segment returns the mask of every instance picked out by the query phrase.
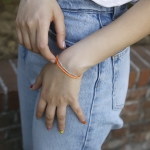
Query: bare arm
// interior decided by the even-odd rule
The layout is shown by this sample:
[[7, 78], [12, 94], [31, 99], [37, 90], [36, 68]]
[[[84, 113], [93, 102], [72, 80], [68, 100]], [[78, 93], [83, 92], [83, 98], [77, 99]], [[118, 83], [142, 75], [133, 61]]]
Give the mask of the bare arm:
[[150, 34], [150, 0], [141, 0], [120, 17], [110, 24], [102, 29], [99, 30], [95, 32], [90, 35], [64, 51], [59, 55], [59, 58], [63, 65], [67, 69], [71, 72], [75, 74], [79, 75], [83, 74], [86, 70], [95, 65], [101, 62], [111, 56], [130, 45], [131, 45], [138, 41], [149, 34]]

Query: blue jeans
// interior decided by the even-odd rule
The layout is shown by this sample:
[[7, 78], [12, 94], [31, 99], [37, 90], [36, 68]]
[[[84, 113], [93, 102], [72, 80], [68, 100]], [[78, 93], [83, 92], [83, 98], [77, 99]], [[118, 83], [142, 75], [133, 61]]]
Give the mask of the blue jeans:
[[[70, 106], [67, 107], [66, 116], [66, 126], [64, 134], [60, 134], [57, 128], [57, 119], [54, 120], [54, 124], [52, 129], [48, 131], [45, 124], [45, 113], [41, 119], [36, 119], [35, 114], [36, 108], [40, 93], [40, 89], [34, 91], [29, 88], [35, 81], [42, 68], [49, 62], [43, 57], [26, 49], [24, 46], [19, 45], [18, 50], [18, 85], [20, 105], [20, 110], [22, 130], [23, 140], [23, 149], [26, 150], [100, 150], [103, 143], [109, 133], [113, 129], [120, 129], [123, 125], [123, 121], [120, 117], [120, 112], [124, 106], [128, 85], [130, 62], [130, 47], [125, 48], [114, 55], [87, 70], [83, 75], [78, 99], [87, 121], [87, 125], [82, 125], [72, 110]], [[123, 5], [119, 7], [106, 8], [99, 5], [90, 0], [57, 0], [60, 6], [64, 15], [66, 28], [66, 44], [68, 48], [85, 37], [107, 25], [113, 21], [127, 10], [127, 5]], [[52, 22], [49, 32], [49, 46], [52, 52], [55, 55], [63, 51], [58, 48], [56, 42], [56, 33]]]

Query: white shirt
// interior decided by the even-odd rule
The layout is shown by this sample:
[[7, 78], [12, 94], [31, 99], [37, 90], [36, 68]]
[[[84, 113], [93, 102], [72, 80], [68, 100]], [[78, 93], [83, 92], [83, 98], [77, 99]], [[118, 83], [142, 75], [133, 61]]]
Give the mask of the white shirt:
[[110, 7], [119, 6], [124, 4], [130, 2], [134, 3], [138, 1], [139, 0], [91, 0], [98, 4], [105, 7]]

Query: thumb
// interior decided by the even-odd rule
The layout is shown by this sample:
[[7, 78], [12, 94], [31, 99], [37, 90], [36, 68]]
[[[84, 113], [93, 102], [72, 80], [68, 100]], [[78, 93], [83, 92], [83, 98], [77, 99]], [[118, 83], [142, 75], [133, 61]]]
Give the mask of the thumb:
[[30, 86], [30, 89], [35, 90], [39, 89], [42, 85], [42, 78], [43, 78], [41, 73], [40, 73], [37, 78], [35, 82], [35, 83]]
[[61, 10], [57, 12], [55, 10], [54, 16], [54, 20], [53, 20], [56, 32], [56, 35], [57, 43], [59, 47], [59, 48], [63, 49], [67, 48], [66, 47], [65, 39], [66, 33], [65, 29], [64, 16]]

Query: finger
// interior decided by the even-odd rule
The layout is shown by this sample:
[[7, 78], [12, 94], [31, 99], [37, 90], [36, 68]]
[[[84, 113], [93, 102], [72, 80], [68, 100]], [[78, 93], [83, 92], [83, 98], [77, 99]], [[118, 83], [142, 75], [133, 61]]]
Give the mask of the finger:
[[74, 103], [70, 105], [73, 110], [77, 116], [80, 121], [84, 124], [86, 124], [86, 120], [82, 110], [78, 102], [74, 102]]
[[27, 49], [32, 51], [32, 47], [30, 41], [29, 34], [28, 33], [28, 29], [24, 26], [22, 26], [21, 29], [22, 37], [24, 45]]
[[20, 29], [18, 25], [16, 25], [16, 29], [17, 33], [18, 41], [21, 45], [24, 45], [22, 37], [22, 34]]
[[57, 114], [58, 124], [58, 128], [61, 134], [63, 134], [65, 129], [65, 125], [66, 111], [66, 106], [61, 105], [63, 106], [58, 106], [57, 109]]
[[48, 46], [48, 35], [49, 27], [50, 23], [46, 22], [47, 23], [41, 23], [43, 24], [39, 25], [39, 27], [37, 31], [37, 47], [39, 50], [42, 56], [48, 60], [50, 60], [53, 64], [55, 61], [55, 57], [51, 52]]
[[48, 130], [50, 130], [52, 128], [55, 115], [56, 107], [49, 104], [48, 104], [46, 108], [46, 125]]
[[41, 118], [44, 112], [46, 105], [46, 101], [44, 99], [43, 100], [41, 96], [40, 98], [37, 105], [36, 112], [36, 118]]
[[41, 54], [40, 53], [40, 52], [37, 47], [36, 34], [36, 30], [34, 26], [33, 27], [33, 23], [28, 23], [28, 29], [30, 41], [33, 51], [33, 52]]
[[58, 46], [62, 49], [65, 49], [66, 48], [65, 39], [66, 33], [65, 29], [64, 16], [60, 8], [60, 11], [55, 11], [54, 14], [54, 22], [56, 33], [57, 42]]
[[36, 90], [40, 88], [42, 85], [43, 76], [42, 71], [38, 76], [34, 84], [33, 84], [29, 87], [33, 90]]

